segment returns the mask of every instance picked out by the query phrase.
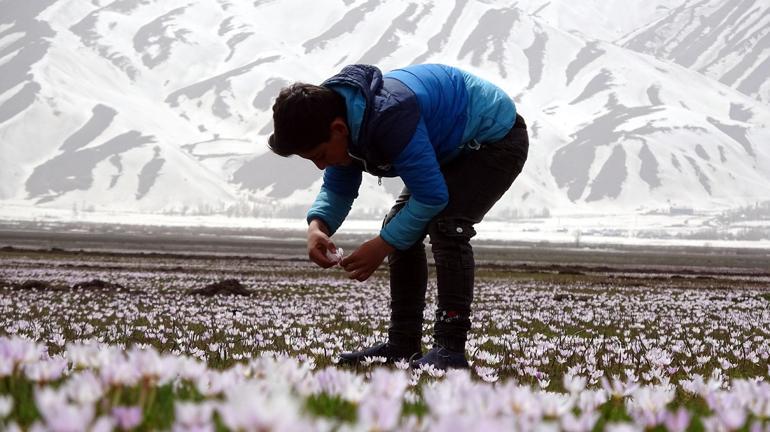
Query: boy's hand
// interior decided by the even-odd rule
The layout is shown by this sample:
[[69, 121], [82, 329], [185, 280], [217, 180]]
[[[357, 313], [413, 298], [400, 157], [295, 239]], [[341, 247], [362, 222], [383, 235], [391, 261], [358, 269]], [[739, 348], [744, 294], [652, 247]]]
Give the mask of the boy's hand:
[[340, 264], [349, 274], [350, 279], [355, 279], [362, 282], [369, 278], [387, 256], [395, 250], [393, 247], [386, 242], [379, 236], [364, 243], [351, 254], [343, 259]]
[[329, 268], [335, 265], [336, 263], [328, 259], [326, 253], [327, 249], [333, 253], [336, 251], [336, 247], [328, 235], [328, 229], [319, 219], [313, 219], [308, 228], [307, 239], [308, 255], [311, 261], [324, 268]]

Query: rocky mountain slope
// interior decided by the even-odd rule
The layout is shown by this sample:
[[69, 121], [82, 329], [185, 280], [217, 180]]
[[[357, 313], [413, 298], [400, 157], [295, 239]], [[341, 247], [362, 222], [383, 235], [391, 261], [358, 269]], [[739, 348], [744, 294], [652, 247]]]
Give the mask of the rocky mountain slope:
[[[294, 81], [319, 82], [349, 63], [373, 63], [386, 70], [417, 62], [439, 62], [457, 65], [491, 80], [511, 93], [530, 128], [531, 150], [524, 173], [492, 212], [492, 217], [644, 211], [680, 206], [710, 211], [743, 205], [770, 197], [770, 129], [767, 6], [759, 0], [734, 2], [658, 0], [630, 7], [627, 2], [504, 1], [413, 2], [400, 0], [236, 1], [125, 0], [81, 2], [72, 0], [0, 1], [0, 203], [117, 212], [178, 213], [220, 213], [255, 216], [302, 216], [320, 186], [321, 172], [301, 158], [281, 158], [266, 152], [265, 141], [271, 130], [271, 101], [282, 86]], [[381, 187], [368, 175], [353, 212], [360, 217], [382, 217], [399, 189], [399, 180], [386, 180]]]

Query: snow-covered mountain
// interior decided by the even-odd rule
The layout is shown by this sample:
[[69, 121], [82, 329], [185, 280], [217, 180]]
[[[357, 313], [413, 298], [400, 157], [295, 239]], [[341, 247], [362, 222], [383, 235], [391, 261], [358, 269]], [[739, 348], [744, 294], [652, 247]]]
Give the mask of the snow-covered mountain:
[[[436, 1], [376, 0], [262, 1], [100, 0], [0, 0], [0, 204], [156, 213], [171, 212], [301, 216], [320, 188], [321, 172], [302, 158], [280, 158], [267, 152], [265, 142], [271, 131], [271, 104], [279, 89], [292, 81], [320, 82], [349, 63], [373, 63], [386, 70], [421, 61], [454, 64], [495, 82], [513, 96], [530, 129], [530, 155], [524, 172], [490, 215], [500, 218], [519, 215], [635, 212], [679, 206], [710, 210], [732, 207], [770, 198], [770, 48], [770, 8], [765, 1], [656, 0], [637, 5], [618, 1], [474, 0]], [[381, 218], [400, 188], [399, 180], [387, 180], [379, 187], [375, 178], [367, 177], [353, 211], [358, 216]]]
[[621, 43], [625, 47], [673, 61], [683, 66], [702, 73], [766, 103], [770, 101], [770, 25], [770, 1], [738, 0], [726, 2], [691, 1], [671, 10], [661, 18], [623, 37]]

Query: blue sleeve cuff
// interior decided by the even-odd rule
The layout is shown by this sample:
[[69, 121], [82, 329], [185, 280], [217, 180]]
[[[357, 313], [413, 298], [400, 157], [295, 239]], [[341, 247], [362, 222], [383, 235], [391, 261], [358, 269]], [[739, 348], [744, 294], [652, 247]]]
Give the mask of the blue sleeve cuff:
[[336, 232], [349, 213], [355, 197], [350, 197], [338, 194], [330, 190], [323, 185], [315, 201], [309, 210], [306, 219], [308, 224], [315, 218], [321, 219], [327, 226], [331, 236]]
[[381, 229], [380, 236], [389, 244], [399, 250], [406, 250], [416, 242], [421, 239], [428, 224], [432, 218], [447, 206], [448, 201], [441, 204], [433, 205], [424, 204], [411, 197], [403, 208], [390, 220], [388, 224]]

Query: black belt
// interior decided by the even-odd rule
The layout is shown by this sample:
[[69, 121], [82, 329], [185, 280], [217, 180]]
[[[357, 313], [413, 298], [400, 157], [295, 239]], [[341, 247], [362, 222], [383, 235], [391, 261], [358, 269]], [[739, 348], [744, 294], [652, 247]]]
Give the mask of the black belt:
[[526, 129], [526, 124], [522, 116], [520, 116], [517, 112], [515, 122], [512, 128], [521, 128]]
[[[491, 143], [480, 143], [475, 139], [466, 143], [461, 147], [464, 149], [473, 150], [477, 150], [486, 146]], [[521, 117], [517, 112], [515, 122], [511, 129], [506, 135], [507, 136], [515, 129], [526, 129], [526, 124], [522, 116]]]

